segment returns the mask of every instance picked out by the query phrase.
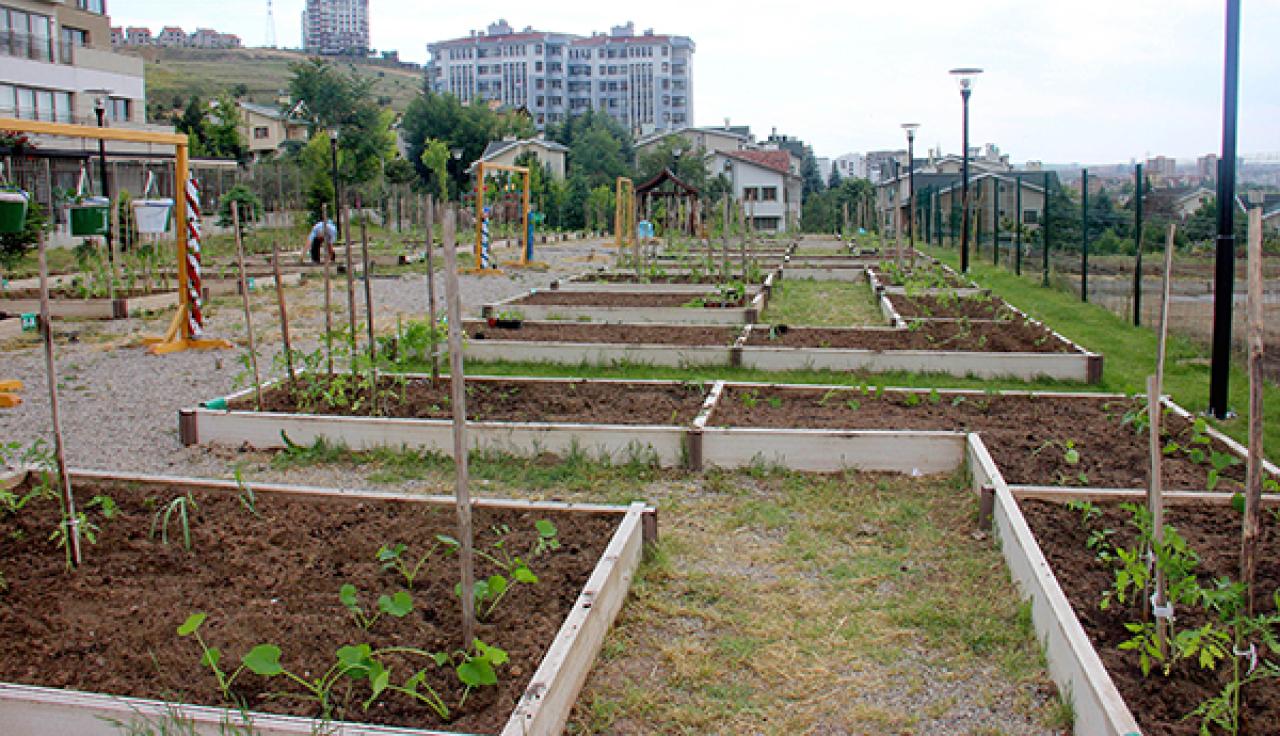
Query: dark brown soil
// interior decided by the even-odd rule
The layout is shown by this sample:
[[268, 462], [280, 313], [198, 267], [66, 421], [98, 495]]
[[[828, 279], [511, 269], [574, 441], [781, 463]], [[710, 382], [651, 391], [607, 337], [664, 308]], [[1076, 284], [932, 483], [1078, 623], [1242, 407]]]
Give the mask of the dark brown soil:
[[989, 297], [984, 298], [970, 297], [945, 297], [926, 295], [911, 296], [889, 295], [889, 300], [899, 315], [906, 319], [921, 318], [962, 318], [986, 320], [1012, 320], [1016, 315], [1001, 298]]
[[[964, 288], [973, 286], [963, 278], [955, 274], [936, 267], [925, 266], [921, 268], [919, 274], [915, 274], [909, 266], [904, 266], [903, 273], [908, 279], [915, 275], [926, 281], [936, 281], [954, 288]], [[884, 269], [877, 267], [873, 269], [878, 281], [883, 285], [896, 286], [904, 286], [904, 279], [895, 277]]]
[[715, 291], [703, 295], [668, 293], [629, 293], [557, 291], [539, 291], [507, 304], [503, 308], [527, 305], [581, 306], [614, 307], [671, 307], [692, 306], [695, 300], [701, 299], [706, 307], [734, 308], [743, 306], [746, 301], [742, 298], [728, 304], [722, 301]]
[[[603, 273], [589, 275], [577, 280], [577, 282], [646, 284], [720, 284], [720, 278], [718, 274], [694, 274], [690, 273], [680, 274], [649, 275], [637, 277], [633, 274], [621, 273]], [[739, 273], [729, 277], [730, 281], [743, 279]]]
[[490, 328], [486, 322], [468, 322], [463, 326], [470, 339], [534, 341], [552, 341], [576, 343], [679, 345], [686, 346], [729, 346], [741, 335], [741, 328], [706, 326], [631, 325], [565, 322], [525, 322], [517, 329]]
[[[190, 521], [193, 552], [185, 551], [173, 526], [168, 547], [149, 534], [155, 511], [183, 493], [179, 490], [82, 483], [75, 489], [82, 503], [96, 495], [110, 495], [122, 513], [108, 520], [96, 509], [88, 517], [100, 527], [97, 544], [84, 546], [85, 564], [73, 574], [66, 571], [62, 551], [45, 540], [60, 518], [56, 501], [36, 500], [17, 516], [0, 519], [0, 565], [9, 584], [0, 601], [0, 681], [222, 706], [214, 675], [201, 664], [197, 642], [176, 636], [176, 628], [193, 612], [209, 613], [201, 633], [209, 645], [221, 648], [223, 667], [233, 670], [246, 650], [262, 642], [279, 645], [286, 669], [316, 677], [334, 663], [333, 654], [341, 645], [408, 646], [434, 651], [459, 649], [460, 612], [453, 589], [457, 576], [457, 557], [436, 555], [412, 590], [415, 609], [403, 620], [384, 615], [365, 633], [337, 599], [339, 586], [355, 584], [367, 612], [378, 595], [403, 589], [404, 580], [375, 561], [380, 545], [403, 543], [421, 556], [439, 534], [455, 535], [456, 517], [451, 507], [425, 508], [419, 504], [351, 499], [309, 500], [257, 493], [255, 518], [230, 493], [194, 492], [197, 507]], [[476, 634], [483, 642], [506, 649], [512, 661], [499, 669], [499, 685], [473, 692], [449, 730], [496, 734], [507, 718], [606, 545], [616, 523], [605, 516], [475, 510], [476, 548], [492, 550], [497, 524], [511, 527], [505, 546], [523, 555], [535, 541], [534, 522], [545, 517], [557, 526], [562, 548], [529, 561], [540, 583], [516, 586]], [[244, 672], [234, 683], [234, 692], [250, 709], [315, 717], [313, 704], [270, 694], [299, 688]], [[424, 705], [393, 693], [365, 712], [353, 704], [345, 713], [351, 720], [427, 728], [440, 722]], [[405, 658], [392, 669], [397, 680], [426, 665], [429, 681], [452, 707], [462, 693], [453, 671]], [[478, 560], [477, 577], [497, 572], [493, 564]], [[360, 684], [352, 699], [369, 689]]]
[[1001, 352], [1065, 353], [1074, 352], [1070, 345], [1055, 337], [1047, 329], [1021, 320], [1006, 322], [973, 322], [967, 325], [959, 322], [935, 322], [926, 320], [910, 329], [877, 328], [872, 329], [816, 328], [790, 327], [783, 333], [759, 325], [753, 329], [747, 342], [748, 346], [863, 349], [881, 351], [894, 350], [917, 350]]
[[792, 268], [831, 269], [866, 269], [869, 259], [852, 256], [846, 257], [832, 256], [828, 257], [820, 256], [800, 256], [792, 258], [786, 265]]
[[[67, 286], [49, 290], [49, 296], [53, 299], [107, 299], [105, 292], [100, 295], [87, 296]], [[15, 289], [3, 292], [0, 296], [0, 305], [4, 304], [4, 299], [40, 299], [39, 289]], [[121, 289], [115, 290], [114, 294], [115, 298], [132, 298], [165, 293], [175, 293], [173, 289], [164, 290], [157, 288], [147, 293], [142, 287], [129, 290]]]
[[[1081, 515], [1055, 502], [1027, 500], [1020, 505], [1062, 588], [1130, 710], [1148, 736], [1192, 736], [1199, 733], [1199, 718], [1182, 719], [1202, 702], [1217, 695], [1229, 680], [1230, 662], [1220, 664], [1217, 671], [1202, 669], [1194, 663], [1181, 663], [1167, 679], [1156, 666], [1149, 677], [1143, 677], [1135, 652], [1118, 650], [1119, 643], [1131, 638], [1123, 624], [1138, 620], [1138, 609], [1117, 604], [1104, 612], [1097, 603], [1114, 580], [1114, 573], [1084, 545], [1090, 533], [1107, 528], [1116, 531], [1111, 543], [1128, 546], [1135, 542], [1129, 514], [1112, 504], [1102, 504], [1103, 516], [1084, 525]], [[1213, 506], [1171, 506], [1167, 511], [1167, 522], [1175, 527], [1201, 559], [1197, 573], [1202, 585], [1212, 588], [1215, 577], [1239, 578], [1241, 516], [1227, 505]], [[1280, 689], [1274, 680], [1263, 680], [1244, 689], [1245, 711], [1241, 733], [1256, 736], [1275, 733], [1280, 717]], [[1273, 592], [1280, 588], [1280, 557], [1264, 552], [1259, 558], [1257, 612], [1275, 612]], [[1260, 550], [1275, 550], [1280, 543], [1280, 521], [1273, 514], [1264, 512]], [[1186, 606], [1175, 609], [1177, 630], [1188, 630], [1209, 621], [1202, 613]], [[1262, 653], [1274, 662], [1280, 659], [1259, 644]]]
[[[1127, 399], [1030, 397], [994, 394], [965, 396], [961, 402], [954, 393], [921, 394], [917, 405], [908, 405], [908, 394], [886, 393], [877, 400], [875, 388], [825, 391], [820, 389], [763, 388], [728, 388], [710, 419], [709, 426], [793, 428], [978, 431], [1007, 482], [1014, 484], [1134, 488], [1145, 488], [1148, 459], [1147, 433], [1138, 433], [1121, 418], [1137, 404]], [[1194, 463], [1181, 452], [1163, 457], [1162, 470], [1167, 489], [1206, 489], [1209, 465]], [[1191, 424], [1172, 415], [1166, 418], [1165, 441], [1172, 439], [1190, 446]], [[1231, 491], [1240, 489], [1245, 467], [1240, 463], [1225, 470], [1216, 490]], [[1065, 445], [1069, 440], [1080, 455], [1076, 465], [1066, 462]]]
[[[691, 422], [701, 408], [704, 394], [700, 385], [626, 383], [610, 384], [581, 381], [552, 382], [478, 381], [467, 382], [467, 418], [472, 421], [601, 423], [631, 425], [682, 425]], [[380, 381], [382, 415], [398, 418], [451, 419], [450, 384], [446, 379], [433, 386], [429, 379], [396, 380], [385, 378]], [[285, 388], [274, 388], [263, 393], [263, 410], [271, 412], [297, 412], [341, 416], [352, 414], [349, 405], [334, 406], [319, 395], [329, 380], [325, 375], [312, 374], [300, 380], [304, 398], [300, 401]], [[231, 403], [232, 409], [253, 410], [252, 395]]]

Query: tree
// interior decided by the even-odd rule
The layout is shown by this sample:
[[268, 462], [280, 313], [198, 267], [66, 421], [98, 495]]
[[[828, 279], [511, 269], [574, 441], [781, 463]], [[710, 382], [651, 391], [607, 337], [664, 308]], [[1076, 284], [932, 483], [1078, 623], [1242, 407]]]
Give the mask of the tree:
[[237, 104], [229, 95], [225, 94], [210, 105], [205, 105], [199, 97], [192, 96], [176, 124], [178, 132], [188, 134], [190, 143], [190, 152], [193, 157], [218, 158], [227, 158], [243, 161], [248, 157], [248, 151], [240, 136], [240, 122]]
[[413, 162], [422, 181], [429, 181], [432, 174], [422, 163], [421, 157], [427, 141], [433, 139], [443, 142], [447, 151], [458, 147], [462, 152], [461, 160], [448, 163], [449, 172], [457, 190], [466, 189], [467, 167], [482, 156], [489, 142], [507, 137], [524, 138], [532, 137], [537, 132], [526, 116], [513, 112], [496, 112], [481, 104], [464, 106], [454, 95], [440, 94], [427, 90], [411, 101], [402, 119], [401, 125], [408, 152], [408, 159]]
[[448, 148], [443, 141], [436, 139], [428, 139], [423, 146], [423, 151], [419, 158], [421, 163], [429, 173], [428, 184], [428, 189], [444, 200], [449, 196], [448, 184], [449, 178], [447, 169], [450, 153]]
[[806, 147], [804, 156], [802, 160], [800, 173], [803, 181], [803, 197], [807, 199], [812, 194], [823, 192], [824, 185], [816, 159], [810, 149]]
[[303, 103], [311, 116], [313, 138], [319, 130], [339, 128], [339, 147], [346, 156], [340, 156], [339, 177], [343, 182], [351, 184], [368, 184], [379, 178], [384, 163], [395, 158], [395, 136], [391, 129], [395, 117], [392, 111], [377, 105], [371, 91], [373, 81], [350, 71], [344, 72], [325, 60], [312, 59], [291, 64], [290, 91], [294, 100]]
[[569, 148], [568, 167], [571, 174], [580, 174], [586, 177], [590, 188], [602, 185], [613, 186], [618, 176], [631, 176], [632, 140], [626, 129], [611, 116], [593, 111], [588, 111], [581, 115], [570, 118], [563, 123], [549, 128], [547, 136]]
[[839, 172], [838, 167], [833, 165], [831, 171], [831, 173], [828, 179], [827, 186], [828, 190], [835, 189], [841, 185], [842, 178]]

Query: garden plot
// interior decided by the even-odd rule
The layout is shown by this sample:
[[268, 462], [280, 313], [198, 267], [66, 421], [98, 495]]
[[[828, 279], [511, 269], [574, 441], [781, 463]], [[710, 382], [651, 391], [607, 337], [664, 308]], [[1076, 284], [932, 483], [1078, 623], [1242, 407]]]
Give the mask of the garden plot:
[[726, 287], [739, 282], [744, 283], [748, 295], [753, 296], [762, 289], [769, 290], [778, 276], [779, 271], [750, 273], [744, 277], [742, 273], [731, 273], [726, 280], [714, 272], [686, 270], [672, 273], [661, 271], [652, 273], [642, 272], [638, 275], [634, 272], [623, 271], [601, 272], [582, 274], [563, 280], [552, 281], [551, 290], [568, 291], [622, 292], [655, 291], [701, 295], [718, 287]]
[[618, 363], [681, 367], [697, 365], [729, 365], [742, 332], [740, 327], [663, 324], [612, 324], [553, 321], [500, 321], [495, 318], [487, 322], [467, 322], [464, 326], [468, 339], [463, 346], [466, 360], [536, 362], [570, 365], [608, 365]]
[[651, 291], [641, 293], [596, 291], [535, 291], [483, 306], [482, 316], [538, 320], [569, 320], [609, 322], [650, 322], [680, 324], [752, 324], [767, 305], [767, 295], [762, 291], [749, 298], [731, 286], [723, 290], [709, 290], [699, 294]]
[[[50, 318], [72, 318], [108, 320], [124, 319], [142, 312], [166, 309], [178, 304], [178, 292], [174, 290], [156, 290], [149, 293], [141, 289], [117, 290], [114, 298], [103, 296], [82, 296], [78, 291], [70, 289], [59, 289], [50, 291], [49, 299]], [[0, 312], [16, 314], [41, 312], [39, 290], [22, 290], [12, 289], [4, 292], [0, 299]]]
[[[491, 587], [479, 603], [478, 645], [460, 652], [460, 611], [452, 588], [458, 564], [438, 535], [453, 534], [456, 521], [453, 499], [418, 495], [76, 473], [72, 477], [80, 497], [100, 499], [84, 508], [97, 536], [77, 574], [67, 575], [62, 549], [44, 542], [61, 517], [56, 499], [41, 494], [10, 519], [14, 528], [0, 540], [0, 564], [9, 585], [0, 601], [0, 623], [13, 634], [0, 643], [0, 717], [6, 736], [119, 733], [112, 720], [142, 728], [174, 727], [179, 717], [212, 734], [226, 721], [268, 736], [313, 734], [321, 730], [411, 736], [446, 733], [559, 734], [606, 632], [622, 605], [646, 542], [657, 532], [652, 510], [639, 503], [621, 507], [493, 500], [474, 501], [478, 574], [493, 587], [493, 574], [510, 581], [501, 596]], [[386, 671], [388, 687], [373, 696], [373, 674]], [[205, 645], [220, 650], [212, 659], [225, 687], [202, 651]]]
[[[686, 430], [703, 405], [705, 390], [701, 385], [668, 381], [631, 381], [544, 379], [467, 378], [468, 439], [472, 447], [532, 455], [581, 451], [608, 458], [651, 458], [667, 466], [680, 465], [685, 455]], [[292, 389], [277, 381], [264, 386], [263, 411], [254, 411], [254, 390], [248, 389], [212, 404], [226, 408], [197, 407], [180, 411], [179, 428], [183, 444], [247, 445], [261, 449], [284, 448], [289, 443], [309, 445], [320, 439], [358, 449], [407, 446], [452, 453], [452, 411], [447, 380], [434, 384], [428, 376], [400, 374], [380, 377], [375, 392], [367, 375], [301, 373]], [[371, 394], [376, 397], [376, 410], [370, 405]]]
[[922, 319], [955, 319], [1009, 321], [1021, 315], [1002, 299], [985, 294], [978, 294], [970, 296], [960, 296], [950, 293], [909, 295], [888, 294], [884, 297], [893, 308], [894, 312], [905, 320]]

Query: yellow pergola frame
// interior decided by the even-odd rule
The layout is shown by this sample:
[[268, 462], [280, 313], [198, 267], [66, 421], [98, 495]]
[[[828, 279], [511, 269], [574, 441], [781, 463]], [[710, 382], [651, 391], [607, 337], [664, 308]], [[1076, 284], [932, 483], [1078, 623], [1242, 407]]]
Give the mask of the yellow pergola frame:
[[[634, 181], [626, 177], [617, 177], [616, 182], [615, 211], [615, 245], [617, 249], [617, 258], [621, 258], [626, 246], [631, 245], [634, 250], [638, 249], [638, 236], [636, 230], [636, 210]], [[638, 251], [633, 254], [638, 264]]]
[[150, 345], [149, 351], [154, 354], [166, 354], [191, 349], [229, 349], [233, 345], [226, 340], [197, 338], [191, 331], [188, 318], [190, 311], [187, 265], [187, 212], [185, 198], [185, 187], [189, 177], [188, 138], [186, 134], [88, 126], [81, 125], [0, 117], [0, 129], [42, 135], [106, 141], [119, 141], [173, 146], [175, 150], [175, 234], [177, 246], [177, 266], [179, 293], [179, 307], [165, 335], [158, 338], [145, 338], [144, 342]]
[[[476, 223], [474, 257], [474, 269], [468, 269], [468, 273], [487, 274], [501, 274], [498, 268], [481, 269], [484, 214], [485, 179], [488, 172], [499, 171], [518, 173], [523, 175], [522, 219], [521, 242], [528, 238], [531, 197], [531, 175], [528, 167], [489, 163], [481, 161], [476, 163], [475, 205]], [[524, 242], [517, 265], [523, 267], [530, 265], [528, 254], [531, 243]]]

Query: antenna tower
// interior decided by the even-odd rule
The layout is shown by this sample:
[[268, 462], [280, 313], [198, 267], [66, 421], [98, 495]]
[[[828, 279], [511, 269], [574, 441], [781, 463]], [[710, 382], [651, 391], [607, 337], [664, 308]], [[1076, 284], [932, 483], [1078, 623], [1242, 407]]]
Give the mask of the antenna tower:
[[273, 0], [266, 0], [267, 17], [266, 38], [266, 45], [271, 48], [277, 48], [276, 31], [273, 8]]

